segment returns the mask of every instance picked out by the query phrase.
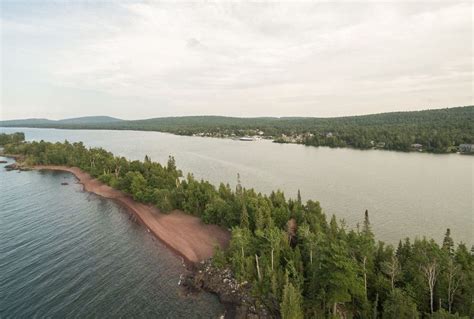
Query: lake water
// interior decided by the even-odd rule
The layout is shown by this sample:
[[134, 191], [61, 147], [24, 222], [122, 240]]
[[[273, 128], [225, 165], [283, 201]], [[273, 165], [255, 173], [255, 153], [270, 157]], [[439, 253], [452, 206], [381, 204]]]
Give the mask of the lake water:
[[65, 141], [82, 141], [89, 146], [100, 146], [116, 154], [132, 159], [143, 159], [146, 154], [156, 161], [165, 162], [170, 154], [176, 158], [178, 166], [185, 172], [193, 172], [197, 177], [206, 179], [216, 184], [223, 182], [235, 185], [239, 173], [243, 185], [267, 193], [275, 189], [282, 189], [289, 197], [295, 197], [299, 188], [304, 199], [317, 199], [327, 214], [335, 214], [340, 219], [344, 218], [350, 227], [363, 220], [363, 213], [367, 208], [377, 238], [396, 244], [400, 238], [420, 236], [432, 237], [440, 241], [449, 226], [456, 242], [462, 241], [474, 245], [474, 157], [455, 154], [443, 154], [407, 153], [377, 150], [366, 151], [350, 149], [336, 149], [288, 144], [278, 144], [267, 141], [245, 142], [224, 139], [178, 136], [156, 132], [36, 129], [26, 128], [1, 128], [5, 132], [24, 131], [28, 140]]
[[[8, 172], [3, 169], [4, 164], [0, 164], [0, 318], [198, 318], [216, 318], [225, 311], [215, 296], [203, 293], [195, 296], [185, 297], [178, 285], [180, 275], [184, 270], [181, 260], [136, 223], [131, 221], [128, 213], [112, 201], [84, 192], [71, 174], [55, 172]], [[69, 186], [61, 186], [61, 182], [68, 182]]]

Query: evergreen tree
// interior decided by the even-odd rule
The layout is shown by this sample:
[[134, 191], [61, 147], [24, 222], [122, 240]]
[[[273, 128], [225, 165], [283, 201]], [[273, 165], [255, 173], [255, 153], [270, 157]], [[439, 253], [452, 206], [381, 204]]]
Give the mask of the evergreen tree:
[[240, 221], [240, 227], [248, 229], [249, 227], [249, 218], [247, 208], [245, 203], [243, 203], [242, 206], [242, 211]]
[[451, 233], [449, 228], [447, 228], [443, 242], [442, 248], [450, 255], [448, 256], [453, 256], [454, 254], [454, 242], [452, 238], [451, 237]]
[[282, 319], [304, 319], [302, 308], [302, 297], [300, 292], [298, 288], [293, 285], [288, 279], [288, 274], [285, 279], [287, 279], [283, 291], [282, 301], [280, 305], [280, 311]]
[[391, 294], [389, 298], [384, 302], [383, 307], [383, 312], [382, 319], [397, 319], [401, 318], [408, 319], [415, 319], [419, 318], [419, 316], [416, 305], [412, 300], [401, 291], [399, 289], [395, 289]]

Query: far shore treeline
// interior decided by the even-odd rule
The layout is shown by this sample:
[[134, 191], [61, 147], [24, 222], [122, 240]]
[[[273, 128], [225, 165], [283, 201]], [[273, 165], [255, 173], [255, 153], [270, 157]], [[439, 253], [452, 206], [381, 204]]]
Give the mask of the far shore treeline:
[[451, 108], [419, 111], [399, 112], [329, 118], [297, 117], [284, 117], [280, 118], [270, 117], [246, 118], [215, 116], [191, 116], [156, 118], [141, 120], [123, 120], [107, 117], [87, 117], [55, 121], [43, 119], [0, 121], [0, 127], [31, 127], [44, 128], [132, 130], [167, 132], [173, 134], [218, 137], [258, 136], [271, 139], [280, 143], [295, 143], [312, 146], [347, 147], [362, 149], [372, 148], [401, 151], [418, 151], [438, 153], [456, 152], [460, 144], [474, 144], [474, 106], [464, 106]]
[[296, 199], [287, 199], [281, 190], [266, 195], [242, 187], [239, 181], [235, 189], [223, 184], [216, 187], [204, 180], [197, 180], [191, 173], [184, 177], [171, 156], [165, 166], [146, 157], [143, 161], [130, 161], [99, 148], [87, 148], [81, 143], [23, 142], [24, 135], [2, 135], [0, 139], [5, 154], [21, 155], [25, 165], [61, 165], [78, 167], [107, 184], [131, 195], [135, 200], [154, 205], [164, 212], [176, 209], [198, 216], [205, 222], [219, 225], [231, 229], [232, 235], [229, 247], [225, 252], [217, 248], [212, 262], [218, 267], [230, 267], [238, 281], [250, 283], [257, 300], [275, 316], [286, 319], [307, 318], [469, 318], [474, 318], [474, 247], [469, 249], [463, 242], [456, 246], [448, 228], [441, 246], [432, 239], [401, 240], [396, 248], [376, 240], [371, 228], [368, 212], [361, 216], [362, 224], [355, 229], [348, 229], [343, 221], [337, 221], [335, 215], [328, 220], [317, 201], [309, 200], [303, 204], [299, 192]]

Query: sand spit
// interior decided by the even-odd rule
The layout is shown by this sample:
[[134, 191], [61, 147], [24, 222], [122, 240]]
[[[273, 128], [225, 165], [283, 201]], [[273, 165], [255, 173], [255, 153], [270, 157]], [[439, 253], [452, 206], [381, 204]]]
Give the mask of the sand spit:
[[83, 186], [85, 191], [94, 193], [105, 198], [114, 200], [134, 214], [142, 224], [146, 227], [160, 240], [175, 252], [184, 257], [187, 262], [195, 263], [211, 257], [213, 253], [215, 246], [219, 245], [224, 248], [227, 246], [230, 238], [230, 233], [226, 230], [218, 226], [205, 224], [197, 217], [176, 210], [168, 214], [161, 213], [158, 209], [152, 206], [136, 202], [132, 197], [103, 183], [92, 177], [87, 173], [76, 167], [59, 166], [51, 165], [38, 165], [33, 168], [39, 170], [62, 171], [72, 173], [79, 181]]

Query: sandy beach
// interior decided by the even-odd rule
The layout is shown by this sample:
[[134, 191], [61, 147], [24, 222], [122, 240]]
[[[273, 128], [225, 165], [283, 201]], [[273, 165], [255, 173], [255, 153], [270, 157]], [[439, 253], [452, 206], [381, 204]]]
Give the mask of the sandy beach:
[[63, 171], [71, 173], [76, 177], [83, 186], [85, 191], [94, 193], [105, 198], [114, 200], [127, 209], [136, 216], [145, 227], [167, 246], [180, 255], [188, 262], [194, 263], [212, 257], [215, 246], [220, 245], [223, 249], [227, 246], [230, 238], [230, 234], [227, 230], [215, 225], [209, 225], [205, 224], [197, 217], [176, 210], [168, 214], [161, 213], [156, 207], [136, 202], [130, 196], [107, 185], [92, 177], [87, 173], [76, 167], [57, 166], [49, 165], [40, 165], [33, 167], [37, 170], [44, 170]]

